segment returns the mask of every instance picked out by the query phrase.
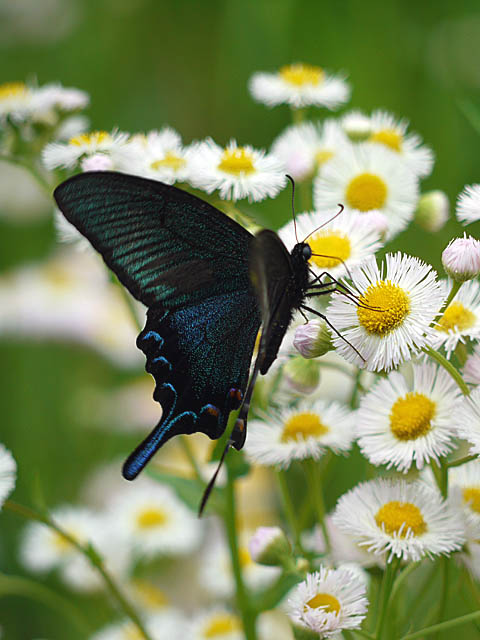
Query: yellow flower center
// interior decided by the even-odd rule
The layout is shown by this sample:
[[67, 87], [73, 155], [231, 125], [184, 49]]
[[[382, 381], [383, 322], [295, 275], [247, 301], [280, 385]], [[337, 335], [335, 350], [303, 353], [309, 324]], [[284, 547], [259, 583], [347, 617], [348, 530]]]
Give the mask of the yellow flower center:
[[175, 172], [179, 170], [185, 166], [186, 162], [183, 158], [170, 151], [168, 151], [162, 159], [155, 161], [151, 163], [151, 168], [155, 170], [163, 168], [172, 168]]
[[133, 586], [138, 597], [144, 604], [150, 608], [162, 608], [168, 605], [168, 600], [164, 592], [153, 584], [142, 580], [134, 580]]
[[132, 623], [128, 623], [128, 625], [123, 629], [122, 634], [123, 640], [144, 640], [144, 635], [140, 631], [137, 626]]
[[476, 319], [475, 314], [464, 306], [461, 302], [452, 302], [448, 307], [441, 318], [438, 322], [437, 330], [445, 332], [456, 329], [459, 331], [464, 331], [474, 326]]
[[144, 509], [138, 513], [136, 520], [138, 528], [143, 529], [151, 529], [156, 527], [160, 527], [166, 524], [168, 520], [168, 514], [160, 508], [156, 507], [143, 508]]
[[105, 131], [93, 131], [93, 132], [81, 134], [70, 139], [69, 142], [70, 145], [79, 146], [89, 146], [98, 145], [102, 143], [107, 142], [112, 138], [109, 133]]
[[243, 568], [253, 564], [253, 562], [247, 547], [243, 546], [239, 547], [239, 558], [240, 566]]
[[280, 440], [281, 442], [298, 441], [303, 440], [309, 437], [319, 437], [329, 432], [328, 427], [322, 423], [318, 415], [313, 413], [305, 412], [293, 415], [284, 425], [282, 434]]
[[375, 285], [371, 284], [359, 299], [360, 303], [371, 308], [357, 307], [357, 314], [359, 321], [369, 334], [385, 335], [392, 331], [401, 325], [404, 319], [408, 315], [410, 308], [410, 301], [406, 292], [396, 284], [393, 284], [389, 281], [378, 281]]
[[398, 399], [392, 407], [390, 414], [390, 427], [392, 432], [397, 439], [403, 441], [414, 440], [427, 434], [431, 428], [431, 421], [435, 414], [436, 406], [434, 402], [424, 395], [419, 393], [408, 392], [405, 396]]
[[465, 503], [468, 503], [470, 508], [477, 513], [480, 514], [480, 487], [468, 487], [463, 489], [463, 499]]
[[334, 156], [334, 152], [329, 150], [320, 150], [316, 152], [315, 156], [315, 160], [318, 167], [322, 165]]
[[408, 502], [391, 501], [385, 504], [380, 508], [375, 516], [376, 523], [379, 528], [383, 527], [386, 533], [392, 534], [401, 532], [400, 537], [405, 537], [409, 529], [417, 536], [424, 534], [427, 530], [427, 526], [420, 510], [416, 505]]
[[348, 237], [339, 232], [330, 232], [326, 231], [317, 233], [308, 240], [313, 254], [321, 254], [311, 256], [311, 261], [321, 268], [328, 269], [338, 265], [341, 260], [345, 261], [351, 256], [351, 244]]
[[[52, 535], [53, 535], [53, 544], [57, 551], [62, 554], [67, 552], [73, 549], [72, 543], [65, 537], [59, 533], [55, 531]], [[68, 532], [73, 537], [73, 535]]]
[[203, 632], [204, 638], [213, 638], [235, 632], [236, 631], [241, 631], [242, 627], [239, 618], [233, 614], [217, 614], [212, 617], [208, 623], [208, 624]]
[[340, 611], [341, 607], [340, 602], [333, 595], [326, 593], [317, 593], [314, 597], [307, 601], [306, 605], [303, 610], [307, 610], [307, 606], [311, 608], [322, 608], [327, 614], [332, 612], [338, 615]]
[[21, 82], [8, 82], [0, 85], [0, 100], [6, 100], [12, 98], [18, 97], [22, 97], [27, 96], [28, 90], [25, 84]]
[[279, 71], [279, 74], [284, 81], [296, 87], [300, 87], [306, 85], [310, 85], [317, 86], [323, 82], [324, 76], [324, 72], [320, 67], [299, 63], [282, 67]]
[[385, 203], [388, 191], [387, 186], [383, 180], [375, 174], [365, 172], [354, 177], [347, 186], [346, 193], [346, 200], [351, 208], [364, 212], [377, 209], [381, 209]]
[[224, 149], [220, 163], [218, 165], [218, 169], [234, 175], [247, 174], [255, 173], [254, 159], [251, 153], [250, 153], [243, 147], [239, 147], [232, 149]]
[[393, 129], [385, 129], [374, 133], [370, 136], [370, 141], [377, 142], [381, 143], [393, 150], [399, 153], [401, 150], [403, 139], [401, 134]]

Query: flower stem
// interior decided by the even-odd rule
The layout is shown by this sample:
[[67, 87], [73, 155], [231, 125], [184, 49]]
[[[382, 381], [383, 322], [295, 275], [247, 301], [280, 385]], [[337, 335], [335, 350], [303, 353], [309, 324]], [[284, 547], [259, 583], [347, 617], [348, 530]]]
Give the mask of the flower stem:
[[443, 305], [434, 320], [434, 323], [438, 322], [442, 317], [445, 311], [451, 303], [455, 297], [459, 290], [463, 282], [453, 281], [452, 289], [450, 291]]
[[439, 364], [446, 370], [455, 381], [461, 390], [464, 395], [467, 396], [470, 394], [470, 390], [464, 381], [461, 375], [457, 369], [441, 354], [430, 347], [424, 347], [423, 350], [425, 353]]
[[453, 468], [458, 466], [462, 466], [462, 465], [474, 460], [478, 460], [478, 456], [476, 454], [474, 455], [468, 455], [454, 460], [447, 463], [448, 468]]
[[81, 544], [73, 537], [56, 524], [47, 514], [43, 514], [21, 504], [8, 500], [4, 503], [3, 507], [27, 519], [40, 522], [44, 524], [55, 531], [67, 541], [83, 555], [85, 556], [101, 575], [110, 593], [124, 614], [135, 624], [144, 640], [152, 640], [151, 636], [147, 632], [135, 609], [120, 591], [112, 578], [106, 570], [103, 564], [102, 558], [90, 543], [85, 546]]
[[391, 562], [387, 562], [386, 568], [384, 573], [381, 587], [380, 600], [378, 610], [377, 627], [376, 625], [375, 638], [378, 640], [384, 640], [384, 635], [383, 634], [387, 616], [388, 608], [392, 592], [392, 587], [400, 562], [400, 558], [394, 557]]
[[290, 531], [294, 539], [295, 551], [297, 552], [302, 550], [300, 536], [299, 519], [296, 514], [291, 498], [287, 482], [286, 471], [282, 469], [278, 469], [276, 475], [280, 491], [282, 498], [284, 514], [289, 526]]
[[480, 611], [475, 611], [475, 612], [446, 621], [408, 634], [402, 637], [401, 640], [413, 640], [417, 638], [423, 638], [424, 636], [431, 635], [437, 632], [445, 631], [464, 624], [480, 619]]
[[326, 526], [325, 517], [326, 513], [323, 495], [323, 484], [321, 472], [318, 462], [313, 459], [308, 459], [304, 461], [304, 467], [311, 496], [313, 500], [318, 521], [321, 528], [325, 544], [325, 548], [328, 555], [331, 548], [328, 531]]
[[228, 542], [233, 573], [236, 586], [236, 599], [238, 609], [242, 617], [245, 636], [246, 640], [257, 640], [255, 625], [256, 614], [250, 602], [249, 595], [244, 583], [240, 561], [236, 525], [236, 508], [234, 484], [234, 480], [227, 464], [226, 505], [224, 516], [224, 521]]

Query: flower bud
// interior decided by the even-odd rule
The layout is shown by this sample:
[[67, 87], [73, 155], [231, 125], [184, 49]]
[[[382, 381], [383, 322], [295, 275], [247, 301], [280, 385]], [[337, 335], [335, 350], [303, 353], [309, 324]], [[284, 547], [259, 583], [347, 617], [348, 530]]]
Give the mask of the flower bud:
[[106, 155], [101, 153], [98, 153], [93, 155], [85, 157], [81, 162], [81, 167], [84, 172], [91, 171], [104, 171], [113, 169], [113, 164], [111, 158]]
[[347, 136], [354, 142], [360, 142], [365, 141], [372, 135], [372, 129], [370, 119], [357, 109], [346, 114], [341, 120], [342, 127]]
[[315, 358], [323, 355], [329, 351], [334, 349], [331, 339], [330, 333], [324, 321], [312, 320], [306, 324], [298, 326], [295, 332], [293, 343], [295, 347], [304, 358]]
[[457, 238], [452, 240], [442, 254], [442, 264], [447, 274], [453, 279], [458, 282], [463, 282], [474, 278], [480, 274], [480, 242], [472, 237], [465, 234], [463, 238]]
[[287, 383], [295, 390], [301, 393], [310, 393], [315, 390], [319, 383], [320, 379], [320, 370], [318, 362], [314, 359], [307, 360], [300, 356], [293, 356], [286, 364], [283, 369]]
[[449, 202], [445, 192], [438, 190], [433, 190], [424, 194], [420, 197], [415, 216], [415, 222], [423, 229], [428, 232], [435, 232], [441, 229], [447, 221], [449, 214]]
[[291, 548], [288, 540], [282, 530], [278, 527], [259, 527], [250, 540], [248, 546], [251, 558], [256, 562], [260, 564], [274, 566], [282, 565], [286, 557], [291, 558]]

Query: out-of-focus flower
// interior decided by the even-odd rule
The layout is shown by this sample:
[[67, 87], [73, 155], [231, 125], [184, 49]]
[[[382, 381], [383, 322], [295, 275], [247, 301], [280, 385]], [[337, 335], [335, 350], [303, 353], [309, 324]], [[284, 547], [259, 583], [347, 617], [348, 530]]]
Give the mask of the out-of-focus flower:
[[364, 142], [372, 135], [372, 126], [371, 119], [362, 112], [358, 110], [352, 110], [342, 116], [340, 122], [345, 133], [352, 142]]
[[176, 496], [170, 488], [152, 481], [147, 480], [137, 483], [115, 499], [109, 510], [110, 515], [123, 533], [128, 542], [137, 553], [149, 557], [157, 555], [174, 555], [188, 553], [199, 545], [202, 533], [202, 524], [195, 516]]
[[314, 319], [303, 325], [298, 326], [295, 333], [294, 346], [304, 358], [315, 358], [323, 355], [334, 348], [331, 339], [331, 334], [325, 322]]
[[334, 109], [348, 101], [350, 94], [350, 88], [342, 76], [329, 74], [319, 67], [300, 63], [283, 66], [277, 73], [258, 72], [253, 75], [249, 82], [249, 89], [254, 99], [271, 107], [281, 104], [288, 104], [295, 109], [309, 106], [325, 107], [329, 109]]
[[4, 445], [0, 443], [0, 510], [2, 505], [15, 486], [16, 476], [16, 463], [13, 457], [9, 451]]
[[465, 234], [463, 238], [452, 239], [442, 254], [442, 264], [447, 274], [453, 279], [459, 282], [463, 282], [476, 277], [480, 274], [480, 241]]
[[285, 169], [283, 163], [274, 156], [266, 153], [262, 150], [257, 150], [249, 145], [239, 146], [233, 139], [226, 148], [221, 148], [211, 138], [191, 146], [190, 171], [189, 181], [192, 185], [209, 193], [218, 190], [221, 198], [234, 201], [245, 198], [252, 202], [260, 201], [268, 197], [275, 197], [286, 184]]
[[278, 465], [288, 467], [292, 461], [310, 458], [319, 459], [328, 447], [335, 452], [347, 452], [352, 445], [354, 433], [354, 414], [345, 407], [335, 402], [328, 403], [320, 399], [313, 403], [305, 400], [295, 408], [287, 408], [280, 412], [263, 420], [252, 420], [249, 425], [250, 431], [245, 450], [248, 458], [255, 463], [269, 466]]
[[57, 142], [52, 142], [45, 147], [42, 152], [42, 160], [46, 168], [50, 170], [60, 167], [71, 169], [75, 167], [80, 161], [85, 162], [85, 159], [94, 156], [96, 165], [100, 162], [100, 157], [105, 156], [102, 161], [109, 170], [115, 166], [114, 158], [115, 153], [119, 153], [128, 140], [128, 134], [116, 131], [109, 133], [105, 131], [93, 131], [89, 133], [83, 133], [72, 138], [67, 143]]
[[470, 451], [470, 455], [480, 455], [480, 387], [476, 387], [468, 397], [463, 398], [462, 402], [458, 406], [453, 417], [453, 423], [456, 428], [458, 436], [469, 442], [471, 446]]
[[244, 634], [241, 619], [236, 615], [224, 608], [216, 607], [196, 613], [188, 626], [188, 640], [244, 640]]
[[462, 192], [458, 195], [456, 206], [456, 214], [459, 221], [466, 225], [480, 220], [480, 184], [467, 185]]
[[443, 191], [437, 190], [432, 190], [421, 195], [418, 204], [415, 214], [415, 222], [424, 230], [430, 232], [436, 232], [443, 228], [449, 217], [449, 201], [447, 196]]
[[463, 375], [465, 382], [470, 383], [477, 385], [480, 385], [480, 345], [477, 344], [474, 348], [473, 353], [469, 355], [465, 363], [463, 370]]
[[261, 564], [275, 566], [281, 566], [285, 557], [291, 557], [291, 547], [283, 531], [278, 527], [259, 527], [254, 533], [249, 542], [248, 547], [251, 558], [256, 562]]
[[25, 266], [4, 275], [0, 282], [0, 334], [14, 335], [23, 338], [47, 338], [55, 340], [74, 340], [89, 345], [122, 366], [140, 365], [143, 359], [134, 344], [137, 332], [119, 289], [109, 281], [107, 274], [99, 258], [94, 253], [59, 252], [41, 264]]
[[292, 125], [286, 128], [274, 141], [271, 148], [272, 153], [284, 163], [286, 172], [296, 180], [301, 181], [312, 176], [325, 166], [343, 146], [350, 143], [335, 119], [328, 119], [321, 123], [306, 122], [298, 125]]
[[361, 398], [360, 407], [357, 413], [357, 424], [356, 433], [361, 451], [374, 465], [386, 464], [388, 469], [393, 466], [406, 473], [414, 463], [420, 469], [431, 461], [437, 462], [455, 448], [452, 416], [460, 397], [460, 392], [455, 382], [446, 371], [431, 363], [419, 365], [413, 365], [413, 379], [409, 382], [405, 376], [398, 372], [391, 372], [388, 377], [379, 380], [371, 390]]
[[40, 186], [24, 168], [1, 161], [0, 166], [0, 216], [12, 223], [23, 224], [39, 219], [45, 218], [51, 214], [51, 198], [44, 193]]
[[286, 612], [280, 609], [273, 609], [262, 613], [258, 616], [256, 625], [258, 638], [260, 640], [294, 640], [292, 629]]
[[290, 594], [288, 600], [288, 613], [294, 626], [309, 630], [319, 635], [315, 637], [325, 638], [332, 637], [343, 629], [358, 629], [366, 615], [368, 605], [365, 586], [357, 576], [347, 569], [328, 569], [321, 566], [320, 571], [307, 575], [306, 579], [295, 587]]
[[[448, 359], [459, 343], [465, 343], [467, 339], [476, 340], [480, 339], [480, 283], [476, 279], [464, 283], [435, 326], [434, 348], [444, 346]], [[445, 297], [452, 287], [452, 281], [442, 281], [442, 286]]]
[[[185, 620], [185, 616], [171, 608], [168, 611], [160, 612], [149, 615], [145, 618], [144, 623], [147, 631], [152, 640], [171, 640], [174, 638], [187, 638], [187, 624]], [[97, 632], [89, 640], [137, 640], [143, 637], [137, 627], [130, 620], [112, 624]]]
[[465, 519], [467, 538], [478, 542], [480, 534], [480, 460], [477, 459], [455, 468], [449, 469], [449, 480], [450, 492], [453, 499], [456, 499], [464, 515]]
[[175, 182], [184, 182], [188, 180], [190, 171], [189, 157], [191, 153], [189, 148], [183, 146], [180, 135], [170, 127], [164, 127], [164, 129], [151, 131], [147, 135], [139, 134], [132, 136], [118, 154], [117, 167], [122, 171], [171, 184]]
[[389, 553], [391, 558], [395, 556], [415, 562], [426, 556], [431, 557], [435, 555], [446, 554], [460, 549], [465, 541], [464, 524], [458, 520], [457, 513], [445, 503], [438, 492], [423, 483], [380, 478], [367, 482], [361, 483], [345, 494], [339, 499], [333, 517], [334, 523], [345, 532], [353, 536], [358, 544], [377, 554]]
[[[361, 294], [356, 305], [338, 293], [333, 294], [327, 313], [329, 320], [342, 335], [344, 339], [334, 333], [332, 338], [337, 350], [345, 359], [371, 371], [387, 371], [410, 359], [434, 339], [434, 331], [430, 326], [444, 299], [434, 271], [429, 265], [414, 257], [397, 253], [387, 254], [385, 267], [379, 269], [374, 257], [367, 260], [351, 274], [357, 289]], [[360, 357], [351, 345], [361, 353]]]
[[313, 254], [310, 259], [309, 264], [317, 275], [327, 272], [335, 278], [347, 275], [346, 268], [353, 268], [380, 249], [382, 245], [379, 235], [375, 227], [358, 212], [348, 211], [343, 211], [332, 219], [335, 214], [331, 212], [327, 213], [314, 212], [302, 214], [296, 217], [296, 224], [292, 221], [283, 226], [278, 232], [280, 237], [289, 250], [293, 249], [297, 239], [306, 238]]

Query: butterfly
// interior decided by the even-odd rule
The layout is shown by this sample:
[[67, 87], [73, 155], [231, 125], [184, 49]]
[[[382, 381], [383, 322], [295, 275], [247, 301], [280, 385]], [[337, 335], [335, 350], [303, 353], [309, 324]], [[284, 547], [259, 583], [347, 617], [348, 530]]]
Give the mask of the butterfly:
[[[297, 242], [290, 254], [276, 232], [264, 229], [254, 236], [239, 224], [203, 200], [173, 186], [127, 174], [99, 171], [76, 175], [55, 188], [54, 197], [64, 215], [90, 242], [128, 291], [148, 308], [145, 327], [136, 340], [146, 357], [146, 369], [155, 379], [154, 399], [162, 406], [162, 415], [158, 424], [127, 458], [122, 471], [126, 479], [133, 480], [161, 446], [175, 435], [202, 432], [214, 440], [223, 436], [231, 410], [241, 409], [227, 444], [239, 450], [244, 446], [249, 405], [257, 374], [266, 374], [276, 357], [295, 310], [310, 309], [305, 303], [308, 298], [332, 290], [332, 280], [322, 284], [321, 277], [311, 278], [309, 262], [313, 252], [307, 242]], [[262, 329], [257, 359], [248, 385], [253, 352], [260, 325]]]

